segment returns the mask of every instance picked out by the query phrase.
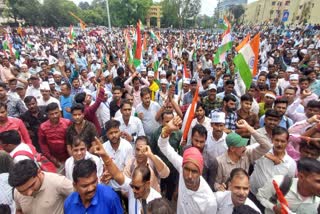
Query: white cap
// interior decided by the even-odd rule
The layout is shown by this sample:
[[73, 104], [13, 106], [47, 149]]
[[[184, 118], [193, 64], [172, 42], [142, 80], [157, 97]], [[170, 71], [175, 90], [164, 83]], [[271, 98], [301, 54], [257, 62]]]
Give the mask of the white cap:
[[152, 71], [148, 71], [148, 76], [150, 76], [154, 77], [154, 72]]
[[213, 83], [212, 83], [209, 85], [207, 90], [213, 90], [211, 89], [217, 90], [217, 86]]
[[107, 70], [103, 73], [104, 78], [105, 77], [108, 77], [111, 73]]
[[298, 57], [293, 57], [291, 61], [291, 63], [299, 63], [299, 61], [300, 61]]
[[49, 78], [48, 81], [49, 84], [55, 84], [55, 82], [53, 78]]
[[190, 79], [188, 78], [186, 78], [183, 80], [183, 84], [190, 84]]
[[308, 49], [314, 49], [315, 48], [314, 44], [310, 44], [308, 47]]
[[260, 72], [268, 72], [268, 68], [266, 67], [261, 67]]
[[286, 72], [294, 72], [294, 68], [290, 66], [288, 66], [286, 70]]
[[303, 54], [307, 54], [307, 49], [302, 49], [300, 52]]
[[88, 79], [90, 79], [96, 76], [95, 75], [93, 72], [89, 72], [88, 75]]
[[211, 113], [211, 123], [221, 123], [225, 124], [225, 113], [223, 112], [215, 111]]
[[165, 70], [161, 70], [160, 75], [164, 75], [165, 76], [166, 75], [166, 71]]
[[141, 66], [140, 71], [146, 71], [146, 67], [145, 66]]
[[168, 83], [167, 79], [160, 79], [160, 84], [168, 84]]
[[60, 75], [61, 76], [62, 75], [60, 71], [55, 70], [53, 73], [53, 75]]
[[291, 74], [289, 78], [289, 80], [299, 80], [299, 75], [297, 74]]
[[40, 86], [40, 90], [46, 90], [50, 91], [50, 87], [48, 82], [46, 81], [45, 81], [41, 83]]
[[276, 95], [275, 97], [272, 93], [268, 93], [268, 91], [265, 95], [265, 97], [268, 97], [273, 99], [276, 100]]
[[23, 67], [28, 68], [27, 64], [21, 64], [20, 68], [21, 67], [22, 68]]

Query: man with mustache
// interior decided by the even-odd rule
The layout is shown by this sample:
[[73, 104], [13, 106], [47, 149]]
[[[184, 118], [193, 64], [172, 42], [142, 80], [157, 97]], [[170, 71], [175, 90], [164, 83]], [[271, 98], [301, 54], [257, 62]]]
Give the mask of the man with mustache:
[[229, 176], [231, 171], [235, 168], [243, 168], [248, 172], [250, 164], [260, 158], [264, 155], [271, 149], [272, 145], [267, 136], [258, 132], [252, 127], [244, 120], [239, 120], [237, 123], [237, 127], [241, 129], [246, 129], [254, 138], [258, 142], [258, 146], [247, 146], [248, 140], [235, 133], [231, 133], [227, 135], [226, 139], [226, 143], [228, 147], [227, 152], [217, 157], [218, 168], [215, 186], [215, 190], [224, 191], [226, 190], [226, 182]]
[[225, 113], [225, 132], [228, 133], [229, 133], [236, 130], [236, 124], [237, 118], [236, 107], [237, 99], [234, 95], [230, 94], [228, 94], [224, 96], [223, 101], [223, 106], [221, 110], [220, 108], [220, 111]]

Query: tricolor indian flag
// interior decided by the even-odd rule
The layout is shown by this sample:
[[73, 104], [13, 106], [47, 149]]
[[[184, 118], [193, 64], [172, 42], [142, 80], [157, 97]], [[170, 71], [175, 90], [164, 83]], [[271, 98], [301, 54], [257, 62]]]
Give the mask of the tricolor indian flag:
[[133, 61], [133, 63], [136, 68], [141, 64], [142, 50], [141, 34], [140, 25], [140, 21], [138, 21], [136, 29], [136, 37], [137, 41], [136, 39], [135, 53]]
[[240, 49], [238, 55], [234, 58], [234, 62], [239, 71], [241, 79], [242, 79], [246, 87], [246, 89], [249, 89], [252, 81], [252, 78], [256, 75], [257, 71], [258, 60], [259, 52], [260, 37], [260, 33], [258, 33], [254, 38]]
[[214, 60], [214, 64], [218, 64], [224, 62], [225, 60], [225, 53], [232, 48], [231, 31], [231, 26], [229, 22], [225, 16], [223, 25], [227, 27], [225, 31], [222, 36], [223, 37], [222, 40], [221, 44], [218, 49], [215, 55]]
[[235, 49], [238, 53], [239, 52], [241, 48], [249, 42], [250, 38], [250, 34], [248, 33], [246, 36], [241, 42]]
[[150, 31], [150, 37], [158, 43], [160, 43], [160, 39], [159, 35], [156, 35], [151, 29]]
[[69, 36], [68, 34], [69, 40], [73, 41], [72, 40], [76, 37], [75, 31], [74, 33], [73, 27], [71, 24], [69, 30]]

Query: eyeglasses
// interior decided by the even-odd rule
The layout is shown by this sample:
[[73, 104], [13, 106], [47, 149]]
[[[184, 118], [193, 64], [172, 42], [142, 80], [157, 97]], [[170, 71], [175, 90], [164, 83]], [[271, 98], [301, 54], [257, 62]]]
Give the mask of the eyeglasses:
[[140, 186], [133, 185], [131, 182], [130, 184], [129, 184], [132, 189], [138, 191], [144, 186], [144, 184]]

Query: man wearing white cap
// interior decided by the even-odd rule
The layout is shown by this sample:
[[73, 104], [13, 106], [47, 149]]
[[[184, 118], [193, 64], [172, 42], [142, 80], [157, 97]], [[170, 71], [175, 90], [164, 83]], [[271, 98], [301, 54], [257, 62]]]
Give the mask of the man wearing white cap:
[[182, 83], [182, 89], [179, 94], [178, 103], [181, 107], [183, 104], [183, 99], [185, 94], [189, 92], [190, 88], [190, 79], [186, 78], [185, 78]]
[[30, 78], [31, 75], [28, 71], [28, 66], [26, 64], [22, 64], [20, 67], [20, 73], [18, 74], [18, 78], [23, 80], [26, 81]]
[[148, 79], [150, 86], [149, 84], [149, 88], [151, 91], [151, 100], [154, 101], [155, 99], [155, 94], [159, 89], [159, 85], [153, 80], [155, 79], [154, 76], [154, 72], [150, 70], [149, 72], [148, 70]]
[[297, 74], [290, 74], [289, 79], [290, 86], [294, 87], [298, 87], [299, 77], [299, 75]]
[[155, 95], [155, 102], [158, 102], [160, 106], [163, 106], [168, 96], [168, 83], [167, 79], [160, 79], [160, 88], [161, 86], [160, 90], [157, 91]]
[[60, 101], [50, 95], [50, 87], [48, 82], [46, 81], [45, 81], [40, 84], [40, 91], [42, 95], [43, 96], [39, 99], [37, 99], [38, 106], [41, 106], [46, 107], [48, 104], [53, 103], [57, 103], [59, 107], [60, 112], [61, 110]]
[[293, 74], [295, 70], [293, 67], [289, 66], [286, 69], [285, 78], [282, 78], [278, 80], [278, 84], [282, 89], [282, 91], [290, 85], [289, 80], [290, 74]]
[[42, 95], [40, 91], [40, 84], [41, 82], [39, 76], [36, 74], [32, 74], [30, 77], [30, 78], [32, 85], [27, 88], [26, 92], [26, 96], [33, 96], [37, 99], [39, 99], [43, 96]]

